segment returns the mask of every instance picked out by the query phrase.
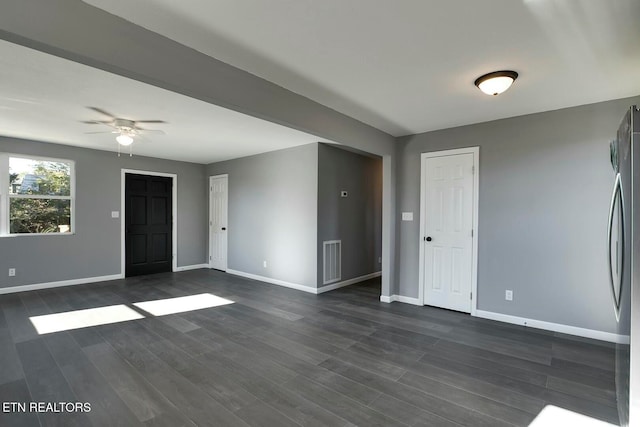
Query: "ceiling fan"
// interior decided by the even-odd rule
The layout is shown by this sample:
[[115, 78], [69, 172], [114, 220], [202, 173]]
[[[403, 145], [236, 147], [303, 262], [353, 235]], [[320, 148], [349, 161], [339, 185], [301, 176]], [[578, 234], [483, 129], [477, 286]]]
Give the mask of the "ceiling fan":
[[101, 114], [108, 117], [110, 120], [94, 120], [82, 121], [82, 123], [89, 124], [96, 124], [105, 125], [114, 129], [110, 131], [84, 132], [87, 134], [111, 133], [119, 135], [116, 138], [119, 145], [126, 146], [130, 146], [133, 142], [135, 137], [139, 137], [143, 133], [150, 133], [165, 134], [164, 131], [156, 129], [146, 129], [137, 125], [141, 123], [168, 123], [162, 120], [133, 120], [120, 118], [102, 109], [95, 107], [86, 107]]

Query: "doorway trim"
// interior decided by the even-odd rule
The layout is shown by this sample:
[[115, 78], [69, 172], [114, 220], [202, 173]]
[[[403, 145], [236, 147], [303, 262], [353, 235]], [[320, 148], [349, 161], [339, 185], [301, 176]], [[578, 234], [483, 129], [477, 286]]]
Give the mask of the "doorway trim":
[[421, 152], [420, 166], [421, 170], [420, 185], [420, 232], [418, 240], [419, 250], [419, 281], [418, 285], [419, 293], [418, 301], [421, 306], [425, 305], [425, 298], [424, 281], [425, 273], [423, 236], [425, 236], [425, 228], [426, 199], [424, 192], [426, 185], [426, 171], [424, 165], [424, 160], [430, 158], [456, 155], [463, 154], [473, 154], [473, 197], [472, 220], [472, 257], [471, 288], [471, 315], [476, 317], [477, 307], [477, 281], [478, 259], [478, 212], [479, 190], [479, 146], [422, 153]]
[[126, 169], [121, 169], [121, 207], [120, 214], [121, 236], [121, 277], [125, 279], [126, 259], [125, 224], [126, 215], [125, 208], [126, 204], [125, 197], [125, 179], [127, 173], [142, 175], [168, 177], [172, 178], [172, 272], [178, 271], [177, 262], [178, 251], [177, 246], [177, 207], [178, 203], [177, 182], [178, 174], [160, 172]]
[[[212, 231], [212, 220], [211, 199], [211, 195], [212, 181], [217, 178], [227, 178], [227, 189], [226, 194], [227, 202], [226, 200], [227, 208], [227, 221], [228, 223], [228, 211], [229, 189], [229, 174], [219, 174], [215, 175], [209, 176], [208, 209], [208, 223], [209, 221], [208, 230], [208, 260], [207, 265], [209, 269], [212, 269], [212, 253], [211, 249]], [[227, 240], [225, 249], [227, 253], [225, 254], [226, 258], [226, 264], [225, 273], [228, 269], [228, 233], [229, 227], [227, 223]]]

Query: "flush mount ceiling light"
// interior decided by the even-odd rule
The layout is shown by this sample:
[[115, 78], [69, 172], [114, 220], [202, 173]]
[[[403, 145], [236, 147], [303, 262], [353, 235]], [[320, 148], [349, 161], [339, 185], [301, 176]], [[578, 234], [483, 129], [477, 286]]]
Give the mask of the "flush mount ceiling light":
[[481, 91], [488, 95], [497, 95], [507, 90], [512, 84], [518, 76], [518, 72], [507, 70], [488, 73], [477, 78], [474, 83]]

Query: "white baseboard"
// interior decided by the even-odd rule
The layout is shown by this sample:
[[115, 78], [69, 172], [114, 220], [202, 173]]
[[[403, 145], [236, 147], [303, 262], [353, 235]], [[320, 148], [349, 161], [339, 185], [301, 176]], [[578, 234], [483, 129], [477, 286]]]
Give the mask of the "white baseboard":
[[504, 322], [518, 325], [540, 329], [572, 335], [584, 337], [598, 340], [624, 344], [629, 342], [629, 338], [625, 336], [612, 333], [594, 330], [572, 326], [531, 319], [498, 313], [481, 310], [476, 310], [476, 316], [482, 318]]
[[317, 288], [267, 277], [230, 269], [226, 269], [227, 273], [251, 279], [302, 291], [314, 294], [319, 294], [346, 286], [364, 281], [373, 278], [381, 276], [381, 272], [377, 272], [351, 279], [331, 284], [317, 289]]
[[381, 276], [382, 272], [375, 272], [370, 274], [369, 274], [350, 279], [331, 284], [321, 287], [317, 289], [317, 294], [319, 294], [347, 286]]
[[397, 295], [397, 301], [400, 302], [409, 304], [413, 305], [417, 305], [419, 306], [421, 305], [418, 298], [406, 297], [407, 296]]
[[10, 287], [0, 288], [0, 294], [5, 294], [37, 290], [84, 284], [101, 282], [121, 279], [125, 276], [121, 274], [114, 275], [102, 276], [68, 280], [52, 282], [48, 282]]
[[406, 297], [407, 296], [397, 295], [393, 294], [395, 295], [387, 296], [380, 296], [380, 301], [385, 303], [389, 303], [394, 302], [396, 301], [413, 305], [417, 305], [419, 306], [421, 305], [418, 298]]
[[314, 294], [317, 294], [317, 289], [309, 286], [288, 282], [281, 280], [239, 271], [231, 269], [226, 270], [227, 273], [251, 279], [259, 281], [277, 285], [294, 289]]
[[193, 270], [198, 269], [209, 268], [209, 264], [198, 264], [194, 265], [190, 265], [177, 267], [174, 271], [175, 272], [179, 272]]
[[[476, 317], [529, 327], [556, 332], [598, 340], [624, 344], [629, 342], [629, 337], [612, 333], [560, 324], [509, 315], [481, 310], [476, 310]], [[418, 298], [413, 298], [400, 295], [395, 295], [387, 296], [381, 295], [380, 302], [389, 303], [396, 301], [416, 305], [420, 305]]]

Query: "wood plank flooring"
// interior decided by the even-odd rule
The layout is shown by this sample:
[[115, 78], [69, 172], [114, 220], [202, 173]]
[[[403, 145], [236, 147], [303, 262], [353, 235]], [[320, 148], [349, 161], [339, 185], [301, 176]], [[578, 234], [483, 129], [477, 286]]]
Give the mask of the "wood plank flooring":
[[[87, 402], [92, 405], [89, 413], [0, 413], [1, 426], [304, 426], [527, 426], [546, 405], [554, 405], [617, 424], [614, 384], [614, 347], [610, 344], [474, 318], [463, 314], [427, 307], [379, 303], [380, 281], [375, 279], [316, 296], [207, 269], [156, 275], [96, 284], [0, 296], [0, 402]], [[145, 315], [143, 319], [39, 335], [28, 317], [121, 304]], [[157, 317], [136, 308], [133, 303], [193, 295], [207, 293], [232, 300], [233, 304]]]

